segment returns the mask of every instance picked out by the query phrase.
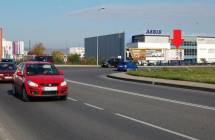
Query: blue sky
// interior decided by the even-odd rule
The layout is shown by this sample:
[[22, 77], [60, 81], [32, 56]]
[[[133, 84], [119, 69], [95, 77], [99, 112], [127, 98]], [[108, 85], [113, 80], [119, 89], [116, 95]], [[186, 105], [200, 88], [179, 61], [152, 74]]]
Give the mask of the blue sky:
[[[147, 29], [161, 29], [164, 34], [171, 34], [172, 28], [179, 28], [183, 30], [185, 35], [215, 35], [215, 0], [135, 0], [33, 0], [0, 0], [0, 27], [3, 27], [4, 31], [4, 37], [8, 40], [24, 40], [27, 46], [27, 41], [30, 40], [34, 43], [38, 42], [42, 42], [49, 48], [60, 48], [82, 46], [85, 37], [121, 32], [125, 31], [129, 37], [133, 34], [144, 34]], [[97, 10], [104, 6], [106, 10]]]

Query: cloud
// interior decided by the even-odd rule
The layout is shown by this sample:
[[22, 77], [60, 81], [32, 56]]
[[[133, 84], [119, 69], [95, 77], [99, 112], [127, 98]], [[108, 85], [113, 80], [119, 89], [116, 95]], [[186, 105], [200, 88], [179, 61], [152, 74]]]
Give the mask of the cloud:
[[[109, 5], [97, 6], [70, 12], [68, 16], [74, 20], [78, 20], [97, 23], [108, 23], [118, 25], [120, 24], [126, 28], [127, 27], [134, 30], [139, 30], [140, 27], [147, 28], [153, 27], [156, 28], [161, 28], [164, 30], [170, 30], [171, 28], [175, 28], [179, 27], [186, 30], [190, 34], [196, 32], [214, 32], [215, 35], [215, 29], [213, 29], [215, 22], [215, 15], [212, 13], [215, 13], [215, 5], [204, 4], [196, 3], [191, 3], [187, 4], [185, 3], [183, 4], [155, 4], [133, 5]], [[133, 23], [133, 28], [132, 26]]]

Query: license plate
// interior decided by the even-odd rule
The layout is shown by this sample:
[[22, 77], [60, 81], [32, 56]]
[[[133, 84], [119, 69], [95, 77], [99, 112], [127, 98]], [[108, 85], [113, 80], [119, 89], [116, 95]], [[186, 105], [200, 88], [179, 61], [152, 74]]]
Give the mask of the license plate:
[[12, 77], [3, 77], [6, 79], [12, 79]]
[[46, 91], [57, 91], [57, 87], [44, 87], [43, 90]]

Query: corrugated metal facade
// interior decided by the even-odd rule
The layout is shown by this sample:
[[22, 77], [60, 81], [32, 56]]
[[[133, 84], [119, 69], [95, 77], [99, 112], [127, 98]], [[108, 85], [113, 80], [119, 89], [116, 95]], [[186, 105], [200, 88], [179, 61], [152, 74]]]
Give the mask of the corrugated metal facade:
[[[98, 53], [99, 59], [100, 60], [104, 60], [112, 57], [116, 57], [120, 56], [123, 58], [124, 58], [125, 40], [125, 34], [123, 33], [116, 33], [118, 34], [114, 34], [101, 36], [98, 37], [98, 49], [99, 55]], [[97, 56], [97, 37], [92, 37], [90, 38], [85, 38], [85, 57], [88, 58], [96, 58]]]
[[2, 59], [2, 53], [3, 47], [2, 44], [3, 46], [2, 40], [3, 42], [3, 35], [2, 31], [3, 33], [2, 28], [0, 28], [0, 59]]

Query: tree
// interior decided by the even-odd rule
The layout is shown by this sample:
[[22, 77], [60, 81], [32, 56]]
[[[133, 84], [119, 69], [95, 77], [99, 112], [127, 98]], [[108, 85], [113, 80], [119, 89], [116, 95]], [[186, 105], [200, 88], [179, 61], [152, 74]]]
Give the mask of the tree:
[[37, 56], [44, 55], [46, 49], [44, 45], [42, 44], [44, 43], [39, 43], [35, 44], [31, 51], [33, 55], [39, 55]]
[[54, 57], [53, 58], [54, 63], [58, 63], [59, 64], [64, 62], [64, 53], [60, 51], [54, 51], [50, 54]]
[[68, 57], [68, 62], [72, 64], [80, 64], [81, 58], [80, 60], [80, 55], [76, 54], [70, 54]]

